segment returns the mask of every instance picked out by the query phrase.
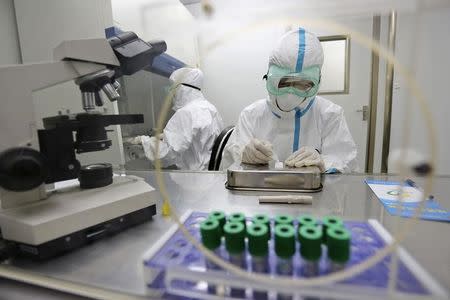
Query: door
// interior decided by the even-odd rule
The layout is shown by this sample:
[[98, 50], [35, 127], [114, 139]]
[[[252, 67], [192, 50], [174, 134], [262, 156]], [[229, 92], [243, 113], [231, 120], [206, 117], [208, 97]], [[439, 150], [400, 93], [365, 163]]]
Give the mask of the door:
[[[323, 97], [341, 106], [344, 110], [346, 120], [350, 131], [357, 146], [358, 154], [358, 171], [362, 172], [365, 168], [367, 136], [367, 131], [369, 111], [371, 63], [371, 51], [361, 45], [352, 37], [350, 32], [339, 32], [338, 35], [331, 35], [319, 34], [324, 51], [324, 65], [322, 69], [323, 84], [319, 93]], [[372, 36], [372, 17], [365, 17], [342, 22], [345, 26], [358, 31], [370, 37]], [[344, 43], [337, 42], [333, 43], [330, 41], [342, 39], [343, 36], [348, 36], [347, 50], [343, 50]], [[345, 56], [347, 56], [348, 62], [344, 71], [344, 66]]]

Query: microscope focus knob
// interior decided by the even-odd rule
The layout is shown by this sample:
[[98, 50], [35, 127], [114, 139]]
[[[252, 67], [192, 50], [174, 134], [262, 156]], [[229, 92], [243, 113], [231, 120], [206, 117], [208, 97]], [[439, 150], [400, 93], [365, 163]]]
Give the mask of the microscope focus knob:
[[25, 147], [17, 147], [8, 149], [0, 153], [0, 186], [8, 190], [15, 191], [26, 191], [37, 187], [44, 183], [48, 175], [48, 170], [45, 164], [45, 160], [40, 152], [34, 149]]
[[84, 189], [97, 188], [107, 186], [113, 182], [113, 174], [112, 165], [107, 163], [98, 163], [94, 164], [88, 165], [81, 167], [79, 175], [80, 188]]

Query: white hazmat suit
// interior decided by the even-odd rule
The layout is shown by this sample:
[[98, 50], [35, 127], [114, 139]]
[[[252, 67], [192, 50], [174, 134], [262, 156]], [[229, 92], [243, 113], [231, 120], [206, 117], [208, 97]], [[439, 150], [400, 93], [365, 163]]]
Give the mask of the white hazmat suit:
[[[231, 164], [243, 162], [258, 164], [266, 163], [272, 159], [281, 161], [290, 166], [298, 167], [310, 165], [316, 165], [324, 172], [349, 172], [357, 169], [356, 163], [357, 149], [347, 125], [342, 108], [328, 100], [316, 95], [320, 82], [320, 72], [323, 62], [323, 52], [320, 42], [314, 34], [300, 28], [286, 33], [280, 40], [269, 58], [269, 71], [266, 79], [269, 97], [255, 102], [244, 109], [241, 113], [235, 129], [228, 142], [223, 155], [222, 168], [226, 170]], [[285, 88], [286, 92], [278, 92], [283, 80], [271, 81], [271, 72], [280, 74], [287, 73], [285, 77], [291, 80], [307, 78], [306, 73], [312, 78], [316, 77], [315, 86], [309, 93], [301, 91], [296, 93], [290, 88]], [[277, 87], [269, 86], [269, 82], [277, 82]]]
[[[207, 170], [214, 141], [223, 129], [223, 121], [215, 106], [206, 100], [201, 91], [203, 84], [203, 73], [198, 69], [185, 67], [177, 70], [172, 73], [169, 79], [173, 82], [172, 89], [176, 89], [174, 95], [172, 102], [172, 108], [175, 112], [167, 124], [160, 139], [159, 150], [159, 157], [164, 167], [171, 165], [176, 165], [179, 169], [188, 170]], [[141, 136], [140, 139], [147, 157], [153, 162], [156, 158], [155, 154], [156, 144], [156, 137]]]

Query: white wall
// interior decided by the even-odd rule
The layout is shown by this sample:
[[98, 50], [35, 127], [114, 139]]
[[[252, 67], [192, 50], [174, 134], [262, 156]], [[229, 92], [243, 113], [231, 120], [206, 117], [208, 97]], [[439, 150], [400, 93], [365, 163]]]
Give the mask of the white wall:
[[13, 0], [0, 0], [0, 61], [0, 65], [15, 64], [21, 63], [20, 51], [18, 37], [17, 32], [17, 28], [14, 9], [14, 5]]
[[168, 0], [164, 1], [156, 0], [130, 0], [126, 1], [120, 0], [112, 0], [112, 7], [114, 24], [123, 30], [136, 32], [139, 36], [145, 40], [162, 39], [166, 41], [167, 47], [166, 53], [184, 62], [189, 65], [196, 66], [198, 63], [198, 56], [196, 46], [195, 21], [193, 17], [185, 7], [177, 0]]
[[[17, 19], [19, 39], [23, 63], [53, 60], [53, 50], [62, 40], [92, 38], [105, 38], [104, 29], [112, 25], [112, 15], [111, 4], [109, 0], [80, 1], [76, 0], [42, 0], [38, 1], [28, 0], [14, 0]], [[33, 94], [33, 101], [35, 109], [35, 118], [38, 128], [42, 128], [42, 118], [58, 114], [59, 111], [73, 113], [82, 112], [81, 101], [81, 95], [78, 87], [72, 81]], [[77, 156], [83, 165], [95, 162], [109, 162], [115, 165], [124, 164], [123, 157], [123, 146], [117, 142], [120, 140], [120, 131], [118, 126], [110, 126], [115, 131], [108, 133], [113, 145], [109, 150], [98, 152], [92, 152]], [[105, 113], [117, 113], [117, 104], [105, 101]]]
[[22, 50], [23, 62], [49, 61], [53, 60], [53, 50], [61, 41], [69, 39], [101, 38], [105, 37], [104, 31], [105, 27], [112, 25], [112, 15], [111, 4], [109, 0], [97, 0], [91, 1], [81, 0], [66, 0], [62, 1], [54, 0], [41, 0], [37, 1], [29, 0], [15, 0], [16, 13], [18, 22], [20, 42]]
[[218, 47], [210, 51], [203, 50], [213, 41], [221, 37], [221, 33], [231, 29], [237, 24], [233, 24], [233, 19], [222, 23], [216, 22], [211, 28], [212, 30], [201, 34], [199, 38], [200, 42], [201, 56], [201, 68], [204, 73], [204, 93], [207, 99], [215, 105], [221, 114], [224, 121], [225, 125], [231, 125], [236, 123], [241, 110], [256, 100], [267, 97], [267, 92], [265, 86], [265, 82], [262, 78], [267, 71], [269, 54], [274, 44], [287, 29], [282, 26], [274, 26], [271, 28], [265, 28], [255, 31], [250, 34], [242, 34], [230, 40], [226, 40]]
[[[429, 10], [424, 10], [416, 15], [399, 15], [397, 37], [397, 48], [396, 55], [402, 63], [411, 70], [428, 101], [428, 106], [432, 112], [438, 139], [438, 156], [436, 170], [438, 174], [450, 174], [450, 141], [448, 132], [449, 128], [448, 121], [450, 109], [449, 91], [450, 49], [450, 41], [448, 37], [450, 30], [450, 6]], [[403, 79], [396, 72], [395, 81], [397, 88], [394, 92], [393, 100], [391, 146], [391, 150], [401, 146], [402, 136], [402, 131], [406, 115], [406, 107], [411, 105], [412, 111], [409, 117], [411, 121], [409, 129], [410, 135], [410, 146], [428, 156], [430, 148], [428, 142], [424, 119], [416, 101], [407, 90]]]

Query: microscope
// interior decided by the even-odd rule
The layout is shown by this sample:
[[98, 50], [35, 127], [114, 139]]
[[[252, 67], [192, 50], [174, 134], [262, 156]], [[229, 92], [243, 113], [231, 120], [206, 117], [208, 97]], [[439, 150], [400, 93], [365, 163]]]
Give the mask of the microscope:
[[[0, 203], [0, 223], [1, 237], [12, 244], [18, 253], [38, 259], [46, 259], [76, 248], [95, 240], [148, 220], [156, 213], [157, 192], [141, 178], [133, 176], [114, 176], [111, 164], [101, 163], [81, 166], [75, 154], [107, 150], [112, 144], [107, 135], [107, 127], [111, 125], [143, 123], [143, 114], [117, 115], [102, 114], [95, 109], [105, 104], [100, 91], [112, 101], [119, 99], [120, 86], [117, 79], [124, 75], [130, 75], [151, 65], [155, 57], [166, 51], [167, 47], [164, 41], [145, 42], [132, 32], [125, 32], [109, 39], [92, 39], [64, 41], [54, 51], [55, 61], [49, 62], [7, 66], [0, 67]], [[43, 129], [33, 130], [34, 117], [32, 93], [71, 80], [79, 86], [81, 93], [81, 103], [85, 112], [71, 115], [59, 115], [43, 119]], [[65, 182], [71, 179], [79, 179], [60, 188], [48, 190], [50, 184]]]

